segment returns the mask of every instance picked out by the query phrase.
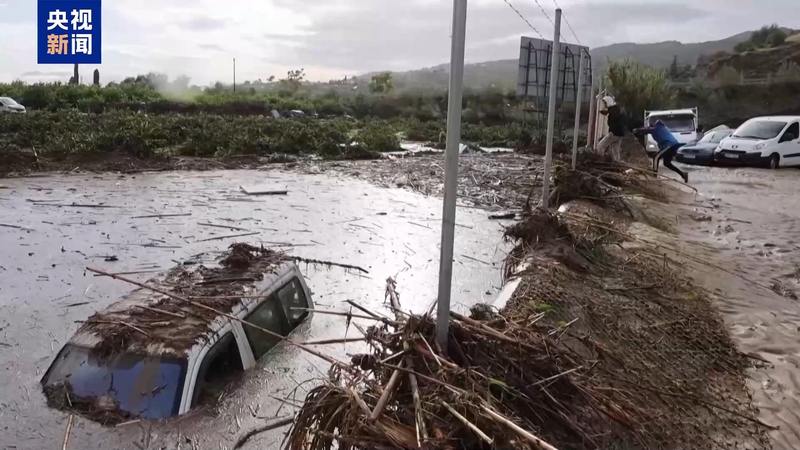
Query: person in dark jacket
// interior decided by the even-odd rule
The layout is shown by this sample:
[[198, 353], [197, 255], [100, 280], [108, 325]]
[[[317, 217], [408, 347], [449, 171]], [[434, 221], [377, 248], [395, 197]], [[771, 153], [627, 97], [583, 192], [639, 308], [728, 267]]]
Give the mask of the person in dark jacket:
[[680, 175], [684, 182], [688, 183], [688, 174], [680, 170], [671, 163], [678, 150], [685, 144], [680, 144], [667, 127], [662, 121], [658, 120], [652, 127], [639, 128], [633, 131], [638, 136], [642, 136], [648, 134], [652, 135], [659, 148], [659, 152], [653, 157], [653, 169], [657, 174], [659, 166], [659, 161], [663, 159], [665, 168], [667, 167]]
[[621, 161], [621, 152], [622, 140], [625, 134], [625, 125], [623, 116], [620, 108], [613, 97], [609, 96], [605, 96], [602, 100], [603, 106], [600, 113], [607, 116], [609, 132], [598, 144], [597, 151], [604, 154], [610, 151], [613, 161]]

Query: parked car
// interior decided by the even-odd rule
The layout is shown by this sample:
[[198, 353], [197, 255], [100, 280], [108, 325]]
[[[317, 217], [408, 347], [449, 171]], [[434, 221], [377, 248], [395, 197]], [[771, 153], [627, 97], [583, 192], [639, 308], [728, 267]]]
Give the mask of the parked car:
[[715, 153], [715, 161], [719, 163], [736, 164], [748, 164], [764, 166], [774, 169], [785, 166], [800, 166], [800, 116], [771, 116], [754, 118], [747, 121], [734, 131], [730, 137], [723, 139]]
[[[677, 141], [684, 144], [695, 144], [703, 135], [702, 128], [699, 124], [698, 108], [689, 108], [685, 109], [656, 111], [645, 111], [644, 116], [644, 122], [645, 126], [652, 127], [660, 120], [667, 126]], [[658, 147], [652, 136], [648, 135], [645, 140], [645, 147], [648, 155], [652, 156], [658, 153]]]
[[26, 108], [22, 105], [18, 103], [13, 99], [9, 97], [0, 97], [0, 113], [26, 113]]
[[719, 145], [722, 140], [730, 136], [734, 132], [728, 126], [722, 125], [705, 133], [703, 137], [696, 143], [682, 147], [677, 153], [676, 160], [683, 163], [699, 165], [705, 165], [714, 163], [714, 154]]
[[[101, 411], [123, 420], [134, 418], [160, 419], [183, 414], [199, 404], [218, 398], [223, 388], [243, 371], [253, 367], [282, 341], [278, 338], [219, 314], [140, 288], [88, 320], [60, 351], [41, 380], [49, 403], [53, 407], [53, 397], [70, 399], [70, 407], [93, 418]], [[285, 260], [258, 266], [256, 271], [234, 273], [214, 274], [202, 265], [191, 271], [179, 267], [148, 283], [188, 295], [186, 289], [207, 285], [210, 293], [226, 291], [222, 287], [228, 280], [241, 290], [235, 291], [237, 295], [209, 301], [214, 308], [284, 336], [288, 335], [306, 320], [313, 305], [311, 295], [302, 275], [293, 262]], [[247, 282], [247, 278], [257, 278], [263, 275], [259, 281]]]

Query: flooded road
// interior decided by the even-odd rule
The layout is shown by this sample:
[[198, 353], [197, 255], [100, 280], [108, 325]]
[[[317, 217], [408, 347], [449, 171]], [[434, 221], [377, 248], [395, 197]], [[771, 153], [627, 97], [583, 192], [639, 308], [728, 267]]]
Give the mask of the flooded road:
[[[347, 310], [344, 300], [354, 300], [375, 311], [384, 311], [383, 298], [386, 277], [395, 276], [403, 308], [423, 312], [435, 299], [439, 252], [441, 200], [398, 189], [382, 189], [361, 181], [274, 171], [237, 171], [160, 173], [129, 175], [62, 175], [1, 180], [0, 221], [7, 226], [0, 227], [0, 383], [0, 448], [32, 449], [61, 447], [68, 415], [48, 408], [38, 382], [54, 356], [83, 320], [133, 289], [127, 284], [86, 274], [85, 266], [132, 274], [139, 282], [199, 253], [222, 250], [235, 241], [281, 247], [297, 256], [356, 265], [369, 270], [369, 275], [302, 265], [318, 309]], [[67, 448], [95, 449], [120, 448], [231, 448], [239, 436], [276, 416], [287, 417], [294, 411], [292, 395], [301, 400], [310, 385], [306, 380], [324, 378], [327, 364], [295, 349], [278, 348], [268, 356], [268, 361], [246, 375], [216, 408], [196, 411], [165, 424], [140, 422], [108, 429], [76, 416]], [[459, 207], [457, 219], [453, 299], [455, 307], [462, 310], [477, 302], [491, 302], [501, 286], [500, 266], [509, 248], [501, 239], [501, 223], [488, 220], [486, 211]], [[317, 314], [299, 331], [298, 342], [360, 336], [342, 317]], [[276, 448], [286, 429], [259, 435], [246, 448]], [[239, 191], [239, 185], [289, 190], [287, 196], [247, 196]], [[357, 343], [319, 347], [322, 351], [342, 359], [361, 350]], [[249, 233], [259, 233], [235, 238], [216, 238]]]
[[693, 219], [679, 227], [684, 240], [693, 242], [692, 251], [709, 263], [693, 267], [693, 278], [712, 292], [739, 348], [743, 351], [769, 363], [768, 367], [753, 371], [751, 387], [763, 421], [781, 428], [769, 434], [776, 449], [800, 448], [800, 302], [796, 299], [800, 293], [800, 197], [797, 193], [800, 185], [800, 172], [796, 169], [771, 170], [743, 168], [691, 168], [690, 183], [699, 190]]

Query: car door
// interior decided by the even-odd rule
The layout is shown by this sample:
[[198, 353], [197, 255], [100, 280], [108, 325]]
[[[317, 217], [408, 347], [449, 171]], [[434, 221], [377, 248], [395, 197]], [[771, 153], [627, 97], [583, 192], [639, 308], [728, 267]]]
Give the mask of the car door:
[[219, 339], [200, 353], [197, 361], [199, 365], [192, 375], [193, 377], [190, 398], [190, 408], [217, 399], [224, 388], [244, 371], [244, 365], [235, 334], [229, 330], [221, 334]]
[[793, 122], [786, 128], [775, 146], [776, 151], [781, 157], [781, 166], [793, 166], [800, 165], [800, 123], [797, 122]]

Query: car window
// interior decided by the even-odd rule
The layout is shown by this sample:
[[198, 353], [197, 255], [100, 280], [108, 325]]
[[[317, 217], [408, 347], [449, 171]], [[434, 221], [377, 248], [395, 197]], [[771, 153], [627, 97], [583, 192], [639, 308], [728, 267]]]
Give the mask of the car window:
[[775, 138], [787, 124], [787, 122], [766, 120], [756, 120], [752, 121], [748, 121], [736, 130], [733, 136], [739, 138], [765, 140]]
[[277, 291], [277, 295], [279, 300], [285, 311], [286, 316], [289, 320], [291, 326], [294, 328], [308, 315], [308, 311], [304, 309], [309, 307], [301, 282], [295, 278]]
[[60, 396], [59, 400], [69, 395], [72, 404], [78, 409], [83, 405], [89, 407], [101, 401], [109, 410], [137, 417], [152, 419], [166, 418], [178, 414], [186, 369], [186, 360], [121, 353], [109, 357], [99, 358], [92, 354], [89, 348], [68, 344], [61, 351], [42, 380], [46, 393]]
[[695, 131], [695, 117], [692, 115], [687, 115], [671, 115], [651, 116], [649, 119], [649, 124], [651, 127], [655, 125], [657, 121], [661, 120], [668, 129], [673, 132], [686, 132]]
[[729, 136], [731, 131], [714, 131], [706, 134], [699, 142], [702, 143], [716, 144], [721, 142], [721, 140]]
[[236, 341], [232, 333], [228, 332], [207, 352], [198, 371], [197, 379], [192, 399], [192, 406], [210, 403], [218, 399], [226, 386], [237, 378], [243, 370], [243, 365]]
[[[792, 141], [797, 139], [800, 135], [800, 125], [796, 122], [791, 124], [783, 134], [782, 139], [785, 139], [787, 141]], [[789, 137], [790, 133], [791, 135], [791, 140]]]
[[[272, 295], [250, 314], [245, 320], [249, 322], [278, 334], [284, 337], [290, 330], [285, 315], [284, 310], [274, 294]], [[277, 338], [245, 324], [243, 327], [249, 343], [252, 349], [254, 357], [258, 359], [278, 343], [281, 340]]]

